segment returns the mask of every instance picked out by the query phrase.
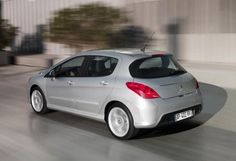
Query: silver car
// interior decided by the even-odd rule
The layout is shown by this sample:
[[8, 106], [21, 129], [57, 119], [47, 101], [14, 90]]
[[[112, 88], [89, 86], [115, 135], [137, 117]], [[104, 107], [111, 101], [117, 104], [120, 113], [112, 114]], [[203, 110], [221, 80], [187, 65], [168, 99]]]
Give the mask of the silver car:
[[57, 110], [76, 114], [101, 121], [106, 122], [111, 133], [116, 137], [120, 139], [128, 139], [133, 137], [138, 133], [138, 129], [153, 128], [160, 126], [179, 122], [193, 117], [201, 111], [202, 107], [202, 99], [197, 80], [174, 60], [173, 55], [158, 51], [149, 51], [143, 52], [137, 49], [124, 49], [122, 50], [95, 50], [84, 52], [69, 58], [43, 71], [29, 79], [28, 86], [28, 93], [30, 102], [34, 111], [39, 114], [43, 114], [49, 112], [49, 110]]

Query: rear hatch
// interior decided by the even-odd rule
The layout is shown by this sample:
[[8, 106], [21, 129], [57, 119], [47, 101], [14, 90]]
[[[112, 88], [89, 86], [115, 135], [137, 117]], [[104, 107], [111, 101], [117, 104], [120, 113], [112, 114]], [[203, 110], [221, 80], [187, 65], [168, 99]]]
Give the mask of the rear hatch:
[[196, 84], [195, 79], [189, 74], [188, 73], [174, 77], [169, 77], [154, 79], [136, 79], [135, 77], [134, 81], [139, 83], [143, 83], [154, 89], [161, 97], [162, 98], [170, 98], [179, 96], [183, 96], [194, 92], [196, 91]]
[[186, 72], [186, 70], [178, 64], [176, 60], [174, 59], [172, 55], [154, 55], [156, 56], [151, 56], [147, 58], [144, 58], [136, 60], [132, 63], [131, 64], [129, 68], [130, 72], [130, 73], [134, 78], [134, 82], [142, 83], [147, 85], [152, 88], [164, 99], [169, 98], [186, 95], [196, 91], [196, 81], [192, 75]]

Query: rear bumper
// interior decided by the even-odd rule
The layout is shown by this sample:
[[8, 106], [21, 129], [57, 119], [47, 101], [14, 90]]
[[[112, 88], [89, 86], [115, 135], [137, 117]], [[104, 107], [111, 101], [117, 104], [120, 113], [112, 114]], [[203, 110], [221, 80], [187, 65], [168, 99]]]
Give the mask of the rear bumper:
[[137, 103], [141, 101], [137, 101], [134, 106], [135, 106], [137, 110], [133, 113], [132, 113], [134, 120], [134, 126], [137, 128], [154, 128], [160, 125], [170, 124], [175, 122], [174, 119], [175, 114], [190, 109], [194, 110], [195, 114], [193, 117], [202, 111], [202, 99], [201, 94], [199, 90], [196, 90], [196, 92], [186, 95], [182, 97], [177, 97], [168, 99], [164, 99], [146, 100], [145, 104], [143, 103]]
[[193, 116], [183, 120], [179, 121], [178, 122], [181, 122], [192, 118], [199, 114], [202, 110], [202, 105], [201, 104], [188, 108], [174, 112], [167, 114], [166, 114], [163, 116], [162, 117], [160, 121], [157, 126], [160, 127], [158, 126], [163, 126], [172, 124], [177, 123], [176, 121], [175, 123], [175, 114], [185, 111], [190, 110], [194, 111], [194, 115]]

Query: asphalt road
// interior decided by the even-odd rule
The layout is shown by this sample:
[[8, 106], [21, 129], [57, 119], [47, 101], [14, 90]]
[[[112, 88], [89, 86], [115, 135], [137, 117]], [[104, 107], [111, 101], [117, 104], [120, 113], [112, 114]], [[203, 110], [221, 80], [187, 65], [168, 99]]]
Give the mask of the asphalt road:
[[[231, 161], [236, 161], [236, 133], [235, 122], [230, 122], [236, 120], [230, 117], [235, 115], [235, 111], [234, 107], [236, 95], [234, 89], [224, 88], [207, 83], [200, 84], [204, 100], [204, 109], [202, 113], [194, 119], [185, 123], [160, 129], [144, 131], [135, 139], [128, 141], [119, 141], [112, 137], [105, 124], [66, 113], [58, 112], [53, 112], [43, 116], [39, 116], [34, 113], [27, 101], [26, 94], [26, 86], [27, 80], [33, 73], [28, 67], [26, 71], [23, 67], [6, 67], [0, 71], [0, 161], [67, 161], [149, 161], [174, 161], [220, 161], [224, 160]], [[199, 77], [208, 82], [207, 74], [211, 78], [209, 73], [201, 73], [202, 69], [198, 70], [190, 69]], [[18, 69], [22, 68], [22, 71], [15, 73], [12, 68]], [[34, 71], [38, 69], [31, 69]]]

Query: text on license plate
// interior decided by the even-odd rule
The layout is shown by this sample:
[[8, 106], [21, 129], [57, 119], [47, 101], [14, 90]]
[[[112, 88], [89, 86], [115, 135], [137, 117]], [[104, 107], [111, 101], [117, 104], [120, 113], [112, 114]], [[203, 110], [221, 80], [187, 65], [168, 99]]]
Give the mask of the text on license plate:
[[185, 111], [180, 113], [175, 114], [175, 120], [176, 122], [182, 120], [193, 116], [194, 115], [194, 111], [192, 110], [187, 110], [189, 111]]

